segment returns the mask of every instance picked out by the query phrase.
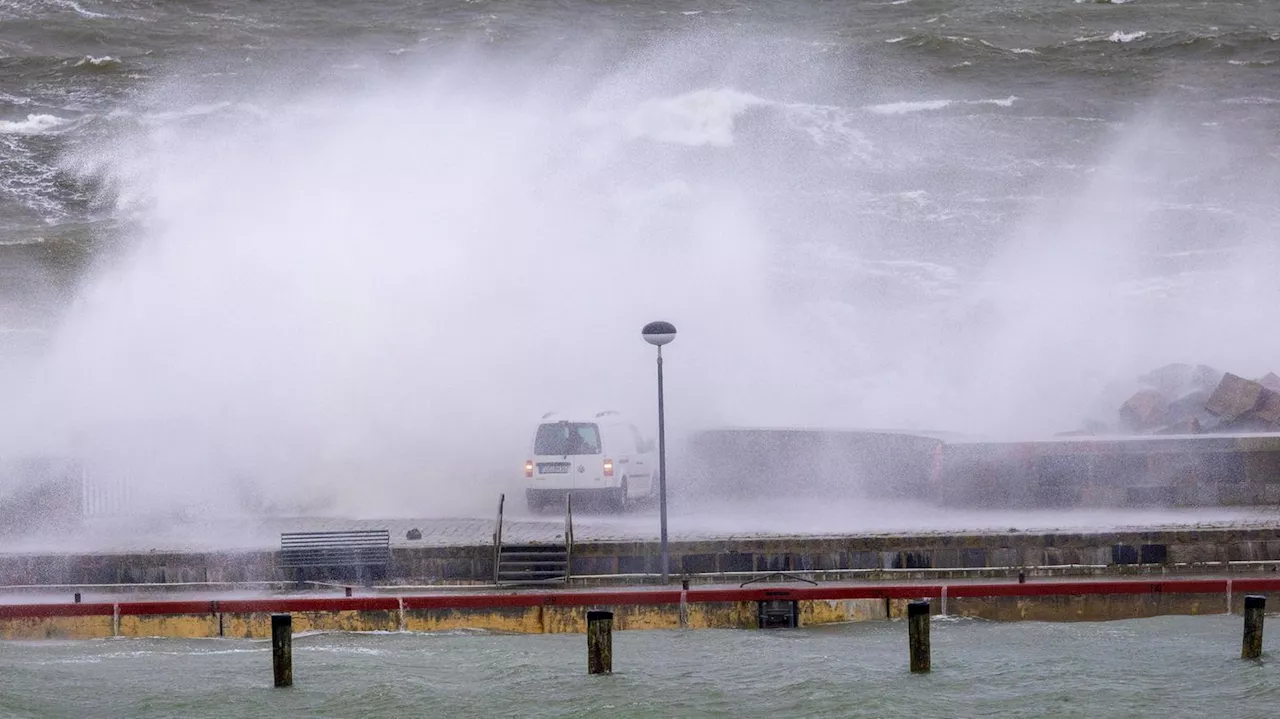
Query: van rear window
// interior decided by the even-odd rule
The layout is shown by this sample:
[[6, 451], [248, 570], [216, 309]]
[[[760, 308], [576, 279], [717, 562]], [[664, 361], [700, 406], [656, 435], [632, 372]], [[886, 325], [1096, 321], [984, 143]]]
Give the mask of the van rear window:
[[539, 425], [535, 440], [534, 453], [538, 455], [567, 455], [600, 454], [601, 448], [597, 425], [590, 423], [559, 422]]

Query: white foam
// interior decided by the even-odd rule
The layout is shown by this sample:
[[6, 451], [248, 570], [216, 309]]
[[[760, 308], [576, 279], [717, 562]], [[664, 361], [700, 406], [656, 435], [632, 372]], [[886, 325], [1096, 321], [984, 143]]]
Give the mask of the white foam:
[[906, 101], [868, 106], [864, 109], [877, 114], [888, 115], [899, 115], [927, 111], [933, 111], [943, 109], [953, 105], [953, 100]]
[[17, 121], [0, 121], [0, 134], [39, 134], [51, 131], [67, 123], [65, 119], [46, 114], [29, 114], [25, 120]]
[[885, 40], [886, 43], [893, 44], [901, 42], [907, 39], [908, 36], [899, 36]]
[[1010, 51], [1015, 54], [1041, 54], [1037, 50], [1029, 48], [1014, 48]]
[[93, 57], [95, 56], [86, 56], [74, 64], [77, 67], [89, 66], [98, 67], [102, 67], [119, 63], [121, 61], [117, 58], [112, 56]]
[[1222, 101], [1226, 104], [1241, 105], [1273, 105], [1280, 104], [1280, 99], [1263, 96], [1246, 96], [1248, 97], [1233, 98]]
[[1108, 37], [1108, 41], [1116, 43], [1126, 43], [1146, 37], [1147, 32], [1139, 30], [1131, 32], [1115, 31]]
[[672, 97], [644, 102], [624, 120], [625, 129], [632, 139], [647, 139], [659, 142], [690, 146], [731, 146], [734, 140], [733, 133], [735, 119], [750, 107], [771, 104], [764, 99], [728, 88], [710, 90], [699, 90]]
[[10, 94], [4, 92], [0, 92], [0, 102], [13, 104], [14, 105], [26, 105], [32, 102], [30, 98]]
[[1011, 107], [1018, 98], [1014, 96], [1001, 99], [987, 99], [968, 101], [957, 101], [945, 99], [914, 101], [906, 101], [867, 106], [864, 110], [883, 115], [897, 115], [940, 110], [959, 104], [964, 105], [994, 105], [1002, 107]]
[[73, 0], [55, 0], [55, 4], [62, 7], [67, 8], [84, 17], [91, 18], [103, 18], [110, 17], [110, 15], [96, 12], [88, 10], [78, 3]]

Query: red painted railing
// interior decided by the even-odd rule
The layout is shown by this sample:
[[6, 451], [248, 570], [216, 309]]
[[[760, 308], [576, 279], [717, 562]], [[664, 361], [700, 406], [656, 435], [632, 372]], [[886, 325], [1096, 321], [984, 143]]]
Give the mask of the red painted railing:
[[[0, 619], [90, 616], [128, 616], [318, 612], [528, 608], [536, 606], [562, 606], [569, 607], [680, 604], [682, 591], [678, 589], [641, 589], [578, 591], [524, 591], [459, 594], [359, 597], [290, 597], [226, 600], [16, 604], [0, 604]], [[1182, 579], [1168, 580], [1040, 581], [1027, 583], [889, 584], [800, 587], [760, 586], [745, 588], [693, 588], [684, 593], [686, 603], [701, 603], [784, 600], [910, 599], [996, 597], [1035, 597], [1079, 595], [1214, 594], [1261, 592], [1280, 592], [1280, 578], [1246, 578]]]

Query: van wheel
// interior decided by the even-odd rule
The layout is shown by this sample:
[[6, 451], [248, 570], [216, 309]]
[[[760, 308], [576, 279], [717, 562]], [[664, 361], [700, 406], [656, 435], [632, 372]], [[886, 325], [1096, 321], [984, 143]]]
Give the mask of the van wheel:
[[624, 476], [621, 481], [620, 487], [615, 490], [612, 503], [612, 508], [615, 513], [622, 513], [625, 511], [627, 499], [627, 480]]

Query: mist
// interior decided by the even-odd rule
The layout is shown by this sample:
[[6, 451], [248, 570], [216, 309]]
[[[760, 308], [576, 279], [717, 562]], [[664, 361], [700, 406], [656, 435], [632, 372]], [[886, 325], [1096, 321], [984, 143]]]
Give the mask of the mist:
[[[384, 58], [355, 58], [383, 71], [297, 79], [300, 68], [258, 69], [251, 78], [213, 84], [183, 67], [149, 89], [103, 139], [67, 158], [69, 169], [102, 182], [130, 226], [127, 249], [103, 259], [84, 280], [23, 400], [5, 418], [51, 450], [76, 453], [104, 477], [126, 477], [140, 511], [195, 504], [212, 513], [255, 511], [426, 516], [490, 514], [498, 493], [515, 489], [533, 425], [547, 410], [612, 408], [628, 413], [650, 435], [656, 430], [654, 353], [638, 334], [648, 320], [671, 320], [681, 333], [665, 351], [669, 432], [674, 442], [698, 428], [733, 425], [939, 429], [1000, 436], [1043, 436], [1112, 410], [1128, 378], [1171, 361], [1206, 362], [1237, 373], [1264, 373], [1280, 348], [1280, 337], [1263, 331], [1280, 296], [1273, 255], [1237, 253], [1211, 267], [1164, 274], [1155, 260], [1180, 250], [1156, 218], [1182, 198], [1191, 141], [1201, 170], [1240, 151], [1232, 138], [1187, 137], [1178, 118], [1150, 111], [1083, 153], [1095, 169], [1072, 182], [1023, 188], [1039, 197], [980, 252], [885, 253], [891, 241], [857, 204], [881, 191], [903, 147], [970, 148], [991, 141], [979, 123], [955, 126], [943, 143], [921, 124], [866, 110], [858, 97], [885, 97], [893, 78], [849, 78], [848, 68], [789, 56], [750, 32], [716, 32], [640, 42], [620, 60], [595, 62], [608, 48], [532, 42], [500, 50], [465, 48], [387, 65]], [[1214, 241], [1227, 248], [1255, 247], [1270, 229], [1239, 221]], [[835, 176], [845, 183], [836, 203], [790, 202], [799, 192], [824, 192]], [[1236, 166], [1235, 187], [1274, 183], [1273, 170]], [[915, 171], [933, 187], [960, 192], [924, 169], [904, 165], [893, 185], [909, 188]], [[955, 87], [912, 90], [952, 98]]]

